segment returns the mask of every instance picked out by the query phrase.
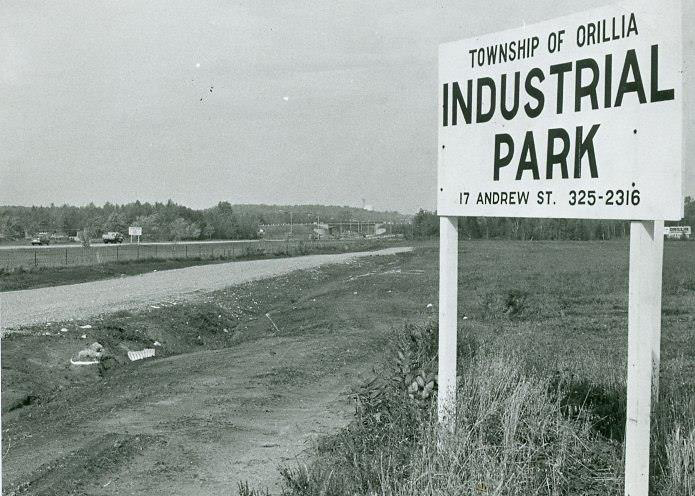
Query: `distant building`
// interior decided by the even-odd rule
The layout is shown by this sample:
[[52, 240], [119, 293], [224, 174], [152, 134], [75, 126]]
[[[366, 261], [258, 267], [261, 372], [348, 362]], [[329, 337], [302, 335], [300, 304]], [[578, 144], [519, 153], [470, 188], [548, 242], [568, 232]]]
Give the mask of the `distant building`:
[[664, 232], [665, 237], [669, 239], [689, 239], [691, 235], [691, 226], [666, 226]]

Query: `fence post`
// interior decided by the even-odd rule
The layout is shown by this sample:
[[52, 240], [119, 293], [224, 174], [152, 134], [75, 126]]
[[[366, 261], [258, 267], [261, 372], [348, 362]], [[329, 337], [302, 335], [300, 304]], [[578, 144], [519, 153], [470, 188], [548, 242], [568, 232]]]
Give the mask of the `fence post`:
[[34, 256], [35, 268], [37, 265], [37, 251], [35, 248], [34, 252]]
[[155, 251], [154, 259], [155, 258], [157, 258], [157, 245], [154, 245]]
[[119, 248], [120, 247], [116, 246], [116, 259], [118, 262], [119, 258]]
[[68, 248], [66, 248], [65, 251], [65, 265], [68, 265]]

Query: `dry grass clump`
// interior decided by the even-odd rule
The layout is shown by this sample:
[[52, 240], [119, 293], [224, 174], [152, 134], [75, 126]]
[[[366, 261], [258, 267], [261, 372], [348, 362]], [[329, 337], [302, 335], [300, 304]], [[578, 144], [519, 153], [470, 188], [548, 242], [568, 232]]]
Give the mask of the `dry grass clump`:
[[662, 481], [660, 494], [664, 496], [691, 495], [695, 495], [695, 428], [692, 424], [689, 430], [682, 431], [680, 426], [674, 427], [667, 440], [664, 449], [666, 454], [667, 464], [667, 468]]
[[408, 478], [396, 480], [385, 473], [381, 483], [387, 494], [401, 495], [446, 494], [523, 495], [598, 494], [607, 495], [620, 493], [620, 447], [597, 434], [592, 428], [589, 415], [564, 416], [559, 402], [552, 397], [548, 381], [524, 375], [521, 365], [512, 359], [491, 352], [481, 352], [465, 368], [459, 380], [456, 434], [441, 437], [435, 428], [427, 430], [419, 450], [412, 456]]
[[459, 351], [461, 362], [458, 392], [458, 414], [455, 434], [440, 437], [436, 425], [435, 401], [412, 392], [415, 378], [429, 375], [437, 362], [432, 360], [436, 327], [408, 327], [396, 340], [393, 359], [380, 376], [358, 391], [355, 420], [336, 435], [325, 438], [318, 446], [316, 455], [309, 465], [283, 471], [284, 495], [339, 495], [372, 494], [412, 496], [461, 494], [472, 495], [559, 495], [563, 494], [608, 495], [621, 493], [621, 445], [604, 437], [593, 428], [591, 412], [575, 411], [570, 416], [550, 381], [526, 374], [522, 363], [499, 352], [463, 345]]
[[652, 416], [655, 422], [652, 431], [652, 444], [654, 451], [652, 457], [652, 486], [660, 496], [695, 496], [695, 389], [689, 381], [692, 369], [688, 369], [682, 357], [677, 357], [662, 370], [661, 398]]

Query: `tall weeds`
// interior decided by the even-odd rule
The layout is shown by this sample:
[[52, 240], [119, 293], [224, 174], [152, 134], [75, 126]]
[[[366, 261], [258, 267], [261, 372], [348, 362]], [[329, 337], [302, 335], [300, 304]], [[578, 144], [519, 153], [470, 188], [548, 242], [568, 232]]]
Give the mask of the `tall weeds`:
[[549, 382], [525, 376], [521, 364], [495, 353], [482, 350], [466, 368], [459, 379], [456, 433], [442, 437], [435, 427], [427, 429], [420, 448], [411, 459], [409, 475], [405, 480], [383, 480], [382, 488], [388, 494], [398, 495], [447, 494], [525, 495], [598, 494], [607, 495], [620, 493], [619, 474], [619, 448], [592, 430], [588, 415], [569, 418], [562, 413], [559, 401], [551, 398]]
[[[456, 434], [441, 433], [436, 426], [436, 386], [430, 395], [427, 383], [436, 382], [436, 326], [409, 326], [394, 336], [388, 360], [372, 380], [355, 392], [356, 408], [354, 420], [340, 432], [321, 440], [309, 465], [283, 469], [284, 496], [351, 496], [356, 494], [394, 496], [448, 495], [551, 496], [569, 495], [606, 496], [623, 494], [624, 387], [614, 383], [608, 386], [561, 371], [543, 373], [537, 367], [499, 347], [462, 340], [459, 351]], [[651, 494], [666, 496], [695, 496], [695, 402], [689, 382], [671, 372], [683, 370], [677, 363], [664, 376], [661, 399], [654, 414]]]

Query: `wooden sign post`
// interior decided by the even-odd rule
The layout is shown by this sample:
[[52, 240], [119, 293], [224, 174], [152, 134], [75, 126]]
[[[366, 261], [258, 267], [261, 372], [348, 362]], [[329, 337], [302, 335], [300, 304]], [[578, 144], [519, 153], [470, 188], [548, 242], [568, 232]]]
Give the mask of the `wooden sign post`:
[[630, 234], [629, 285], [628, 334], [627, 405], [625, 439], [625, 494], [631, 496], [647, 496], [649, 484], [650, 424], [652, 397], [658, 402], [658, 383], [660, 355], [661, 305], [664, 225], [662, 221], [631, 222]]
[[438, 418], [441, 425], [450, 432], [454, 431], [455, 423], [456, 401], [457, 333], [458, 263], [458, 217], [440, 217], [440, 247], [439, 270], [439, 331], [438, 354], [439, 358], [438, 369]]
[[682, 13], [681, 0], [622, 0], [610, 5], [523, 27], [439, 45], [439, 143], [437, 209], [440, 220], [439, 369], [438, 417], [444, 431], [454, 431], [456, 419], [456, 375], [458, 244], [457, 218], [466, 216], [599, 219], [631, 220], [629, 282], [627, 409], [625, 449], [625, 495], [648, 496], [650, 423], [653, 393], [658, 400], [664, 220], [680, 220], [683, 216], [683, 107]]

